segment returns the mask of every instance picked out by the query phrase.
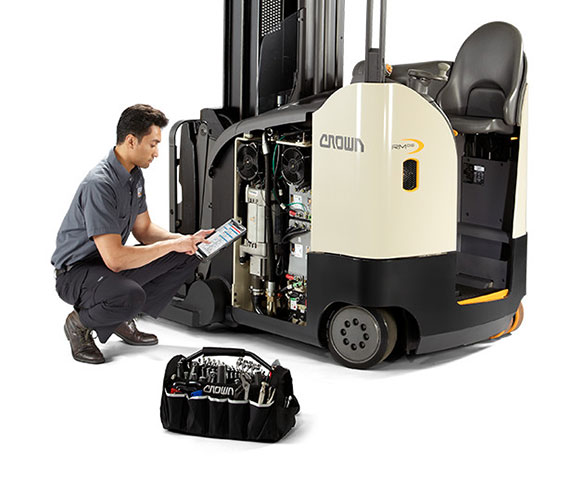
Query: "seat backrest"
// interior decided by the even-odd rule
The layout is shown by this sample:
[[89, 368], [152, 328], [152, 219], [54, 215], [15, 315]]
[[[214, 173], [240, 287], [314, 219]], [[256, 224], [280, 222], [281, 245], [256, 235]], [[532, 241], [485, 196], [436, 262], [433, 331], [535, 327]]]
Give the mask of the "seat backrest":
[[458, 54], [448, 82], [438, 96], [438, 102], [446, 114], [450, 115], [492, 118], [500, 118], [510, 125], [516, 125], [520, 98], [522, 95], [525, 70], [522, 37], [516, 27], [503, 22], [492, 22], [477, 29], [463, 44]]

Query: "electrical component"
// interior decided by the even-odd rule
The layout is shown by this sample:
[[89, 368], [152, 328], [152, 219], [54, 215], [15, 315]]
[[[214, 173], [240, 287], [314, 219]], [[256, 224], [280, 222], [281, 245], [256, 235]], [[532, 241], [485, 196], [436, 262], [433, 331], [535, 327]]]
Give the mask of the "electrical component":
[[264, 190], [252, 185], [248, 185], [246, 189], [245, 195], [247, 203], [247, 233], [243, 245], [240, 246], [240, 255], [243, 265], [249, 257], [250, 274], [256, 276], [263, 277], [266, 273], [266, 268], [265, 261], [267, 250], [264, 210]]
[[310, 221], [312, 216], [311, 207], [311, 190], [306, 191], [300, 190], [291, 184], [289, 187], [289, 201], [287, 204], [289, 211], [289, 218], [297, 220], [303, 220]]
[[259, 161], [259, 149], [257, 143], [251, 143], [240, 146], [237, 155], [237, 160], [236, 165], [238, 173], [243, 180], [250, 182], [257, 178], [263, 178], [263, 166], [260, 166]]
[[289, 253], [287, 273], [292, 275], [305, 277], [307, 273], [307, 254], [310, 250], [311, 240], [311, 230], [310, 223], [300, 220], [290, 219], [288, 228], [283, 238], [283, 243], [288, 244]]
[[310, 147], [289, 147], [281, 154], [281, 173], [283, 177], [288, 183], [298, 187], [299, 188], [305, 187], [310, 184]]
[[305, 278], [301, 276], [296, 276], [288, 274], [287, 277], [287, 286], [282, 291], [287, 300], [288, 320], [294, 323], [302, 325], [306, 325], [307, 303], [306, 288], [307, 284]]

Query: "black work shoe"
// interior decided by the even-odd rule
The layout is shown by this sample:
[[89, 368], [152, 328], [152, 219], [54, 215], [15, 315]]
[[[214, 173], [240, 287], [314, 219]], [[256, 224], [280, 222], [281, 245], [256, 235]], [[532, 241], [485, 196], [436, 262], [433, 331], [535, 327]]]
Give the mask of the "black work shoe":
[[134, 319], [121, 324], [113, 333], [120, 337], [126, 344], [137, 346], [145, 346], [158, 344], [158, 338], [153, 334], [145, 333], [138, 331]]
[[94, 340], [91, 335], [91, 330], [84, 327], [80, 320], [78, 313], [75, 310], [69, 314], [64, 325], [64, 332], [71, 345], [72, 356], [76, 361], [93, 364], [100, 364], [105, 362], [104, 356], [95, 344]]

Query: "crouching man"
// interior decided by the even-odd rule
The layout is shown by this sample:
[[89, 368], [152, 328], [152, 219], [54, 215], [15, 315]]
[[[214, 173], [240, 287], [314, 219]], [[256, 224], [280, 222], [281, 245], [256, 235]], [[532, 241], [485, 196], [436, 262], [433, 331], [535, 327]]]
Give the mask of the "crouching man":
[[[199, 261], [194, 254], [198, 246], [213, 230], [200, 231], [193, 235], [186, 236], [169, 233], [152, 222], [147, 209], [143, 172], [158, 155], [158, 146], [161, 140], [161, 129], [169, 123], [163, 112], [146, 105], [136, 105], [126, 109], [122, 114], [117, 125], [117, 144], [100, 163], [89, 172], [77, 190], [57, 235], [57, 246], [51, 260], [56, 272], [56, 291], [60, 297], [75, 308], [65, 320], [64, 331], [70, 343], [73, 358], [81, 362], [97, 364], [106, 361], [91, 335], [95, 331], [99, 340], [104, 344], [113, 333], [130, 345], [153, 345], [159, 343], [156, 335], [139, 332], [132, 318], [142, 312], [156, 318], [184, 282], [191, 279]], [[135, 246], [125, 245], [131, 232], [141, 245]]]

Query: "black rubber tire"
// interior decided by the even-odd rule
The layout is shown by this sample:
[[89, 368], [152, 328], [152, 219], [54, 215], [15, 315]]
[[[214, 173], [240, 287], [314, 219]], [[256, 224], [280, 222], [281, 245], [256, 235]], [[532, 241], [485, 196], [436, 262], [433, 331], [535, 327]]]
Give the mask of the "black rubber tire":
[[347, 367], [357, 369], [367, 369], [380, 363], [388, 357], [394, 348], [397, 338], [397, 326], [393, 316], [386, 309], [370, 308], [350, 305], [340, 308], [329, 317], [326, 328], [328, 348], [333, 358], [339, 363]]

